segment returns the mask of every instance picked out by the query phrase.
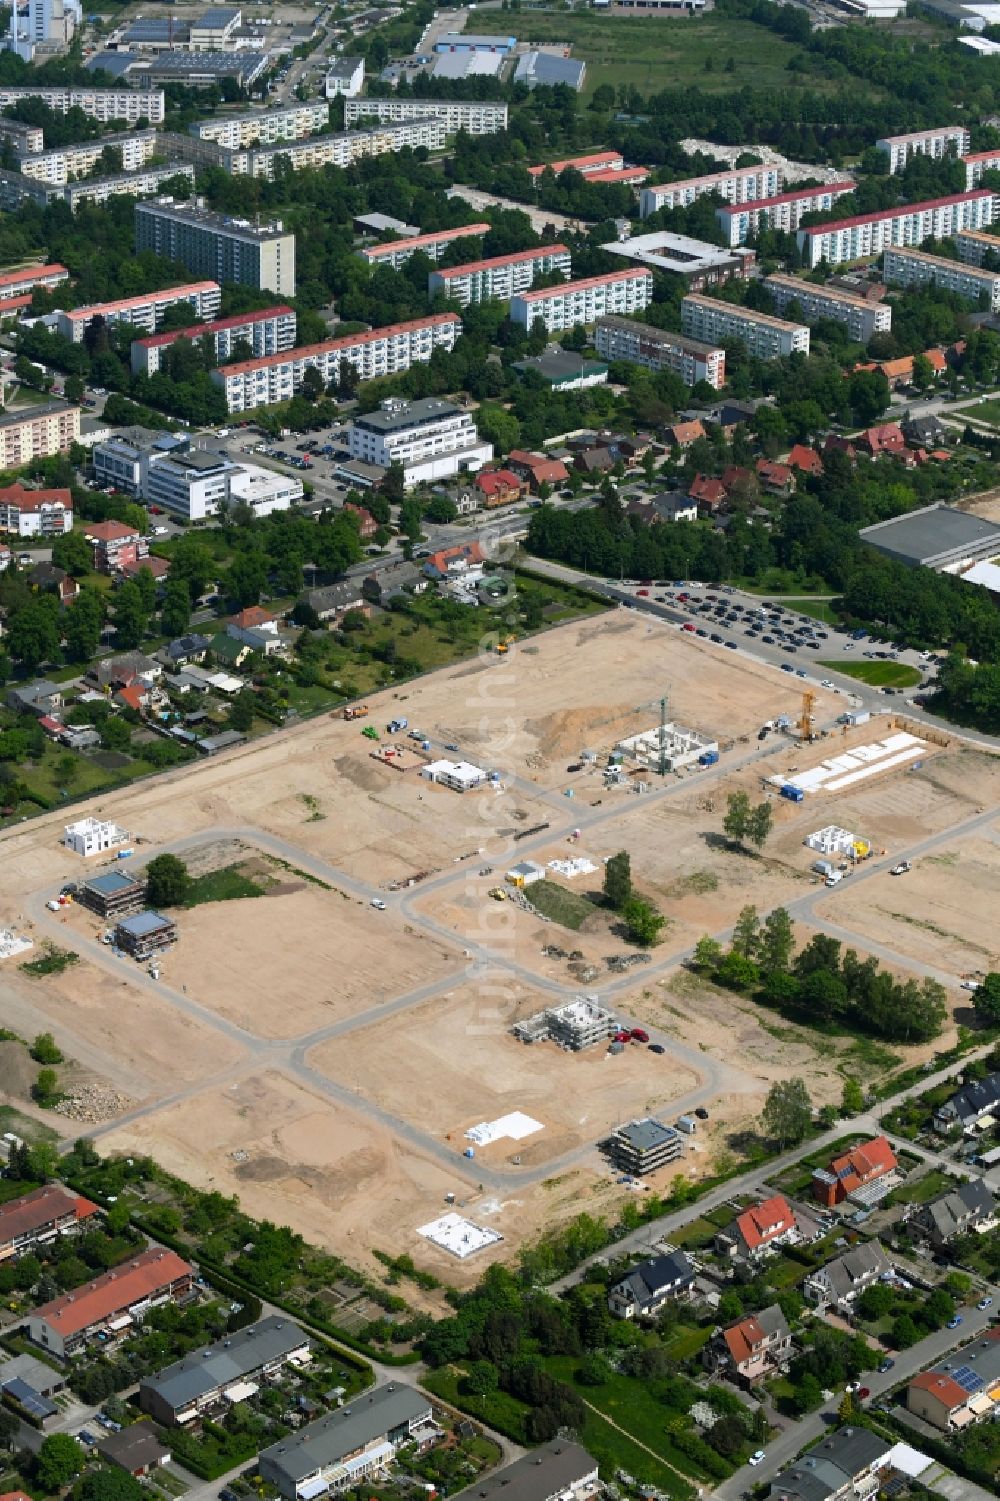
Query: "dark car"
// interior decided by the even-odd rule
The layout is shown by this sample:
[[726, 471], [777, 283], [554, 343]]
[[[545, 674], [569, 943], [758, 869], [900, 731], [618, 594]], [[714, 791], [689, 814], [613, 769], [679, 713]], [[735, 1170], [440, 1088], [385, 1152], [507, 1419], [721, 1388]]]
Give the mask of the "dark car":
[[782, 671], [790, 673], [794, 672], [794, 669], [791, 664], [787, 663], [780, 664]]
[[698, 1119], [705, 1120], [709, 1119], [709, 1111], [704, 1107], [697, 1107], [694, 1112], [695, 1115]]
[[892, 1358], [887, 1357], [878, 1367], [878, 1373], [884, 1374], [894, 1368], [895, 1362]]
[[649, 1051], [661, 1055], [665, 1053], [665, 1049], [664, 1046], [656, 1043], [649, 1043]]
[[709, 632], [704, 628], [697, 628], [695, 634], [701, 637], [707, 637]]
[[711, 633], [710, 639], [713, 643], [722, 644], [723, 638], [717, 633]]
[[737, 644], [735, 641], [730, 640], [725, 642], [726, 647], [734, 650], [738, 649]]
[[765, 634], [762, 638], [763, 644], [774, 644], [774, 637], [769, 634]]

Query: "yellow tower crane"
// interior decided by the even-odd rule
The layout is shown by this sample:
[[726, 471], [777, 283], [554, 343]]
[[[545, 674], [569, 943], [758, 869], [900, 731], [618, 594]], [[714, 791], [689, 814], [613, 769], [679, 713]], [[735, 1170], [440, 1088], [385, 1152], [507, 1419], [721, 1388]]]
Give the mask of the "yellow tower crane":
[[816, 696], [814, 692], [807, 690], [802, 693], [802, 702], [801, 713], [798, 725], [800, 737], [803, 741], [810, 741], [814, 738], [813, 725], [813, 712]]

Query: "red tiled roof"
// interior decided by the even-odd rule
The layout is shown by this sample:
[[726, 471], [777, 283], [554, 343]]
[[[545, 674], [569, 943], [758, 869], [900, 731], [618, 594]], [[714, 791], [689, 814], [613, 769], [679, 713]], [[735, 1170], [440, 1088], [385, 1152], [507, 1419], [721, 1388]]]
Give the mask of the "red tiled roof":
[[569, 254], [567, 247], [560, 243], [554, 243], [524, 250], [514, 253], [448, 267], [436, 268], [435, 274], [447, 280], [483, 270], [498, 268], [523, 262], [537, 260], [556, 253]]
[[170, 560], [151, 555], [147, 555], [125, 563], [120, 567], [120, 572], [128, 576], [136, 576], [141, 570], [146, 569], [158, 580], [167, 576], [170, 569]]
[[447, 572], [448, 563], [453, 560], [463, 559], [468, 563], [478, 563], [484, 561], [484, 555], [478, 542], [457, 545], [444, 549], [430, 555], [426, 562], [436, 568], [442, 573]]
[[649, 176], [650, 168], [639, 166], [633, 166], [620, 169], [610, 169], [593, 173], [587, 174], [587, 182], [622, 183], [639, 182], [643, 181]]
[[823, 469], [822, 461], [818, 453], [814, 449], [803, 444], [795, 444], [789, 452], [788, 461], [788, 466], [807, 474], [820, 474]]
[[721, 502], [726, 497], [726, 490], [724, 484], [719, 479], [701, 474], [697, 474], [689, 487], [688, 493], [690, 498], [712, 504]]
[[528, 451], [512, 450], [508, 457], [508, 462], [520, 464], [530, 469], [536, 483], [558, 483], [568, 479], [568, 470], [562, 461], [534, 454]]
[[622, 161], [621, 153], [614, 150], [528, 167], [529, 176], [538, 177], [547, 170], [551, 170], [557, 175], [567, 168], [572, 168], [582, 171], [587, 167], [599, 167], [603, 165], [609, 167], [614, 163]]
[[522, 483], [518, 476], [508, 469], [500, 469], [482, 472], [477, 476], [476, 485], [486, 494], [493, 494], [503, 489], [515, 488], [519, 490]]
[[213, 281], [201, 281], [190, 284], [186, 284], [100, 304], [91, 305], [67, 311], [64, 315], [73, 322], [87, 321], [96, 316], [122, 312], [173, 298], [179, 300], [186, 296], [196, 292], [218, 291], [218, 284]]
[[92, 541], [107, 543], [138, 538], [140, 532], [135, 528], [116, 520], [107, 520], [96, 522], [86, 522], [83, 529], [84, 536]]
[[756, 468], [757, 475], [774, 483], [787, 484], [794, 478], [792, 469], [787, 465], [762, 458], [757, 461]]
[[97, 1206], [84, 1198], [69, 1193], [58, 1185], [50, 1183], [0, 1207], [0, 1246], [20, 1236], [39, 1229], [72, 1211], [79, 1221], [97, 1213]]
[[249, 607], [238, 613], [233, 620], [233, 624], [245, 629], [257, 627], [274, 621], [276, 616], [258, 605]]
[[146, 1250], [124, 1266], [114, 1269], [82, 1287], [66, 1293], [35, 1310], [31, 1317], [41, 1320], [64, 1338], [77, 1334], [192, 1275], [193, 1268], [172, 1251], [159, 1248]]
[[[13, 485], [0, 489], [0, 506], [13, 506], [23, 511], [36, 511], [47, 505], [61, 504], [68, 510], [72, 510], [72, 496], [69, 489], [28, 489], [16, 481]], [[0, 314], [4, 305], [0, 304]]]
[[115, 699], [137, 712], [142, 708], [148, 690], [136, 681], [123, 686], [115, 695]]
[[754, 1250], [776, 1236], [789, 1230], [794, 1223], [794, 1216], [785, 1198], [779, 1194], [753, 1206], [737, 1217], [736, 1226], [748, 1249]]
[[841, 1181], [845, 1192], [851, 1192], [853, 1188], [894, 1170], [897, 1165], [897, 1160], [888, 1140], [881, 1135], [832, 1160], [829, 1171]]
[[917, 1373], [911, 1380], [910, 1385], [927, 1392], [939, 1400], [949, 1411], [962, 1406], [969, 1400], [970, 1394], [966, 1391], [951, 1377], [944, 1373], [932, 1370]]
[[68, 277], [69, 273], [65, 267], [58, 263], [53, 263], [45, 265], [27, 268], [17, 271], [10, 271], [0, 274], [0, 288], [11, 285], [36, 285], [42, 278], [60, 274], [64, 277]]
[[492, 228], [488, 222], [477, 222], [468, 225], [395, 240], [368, 247], [362, 252], [368, 257], [386, 255], [404, 250], [416, 250], [429, 243], [444, 242], [464, 237], [477, 237], [485, 234]]
[[197, 324], [187, 328], [154, 334], [134, 341], [135, 344], [143, 348], [161, 347], [183, 338], [195, 340], [207, 333], [221, 332], [227, 329], [292, 313], [293, 309], [287, 305], [278, 305], [271, 307], [254, 310], [205, 323]]
[[704, 428], [700, 420], [677, 423], [670, 426], [668, 430], [672, 436], [673, 440], [678, 443], [694, 440], [705, 436]]
[[917, 203], [908, 204], [812, 226], [802, 231], [805, 235], [813, 236], [866, 223], [871, 223], [909, 215], [962, 202], [969, 202], [993, 196], [989, 189], [978, 189]]
[[411, 332], [447, 324], [461, 325], [461, 320], [454, 313], [443, 313], [377, 328], [312, 345], [302, 346], [258, 358], [221, 366], [220, 373], [224, 376], [238, 375], [251, 371], [300, 360], [310, 356], [333, 352], [339, 349], [353, 348], [404, 332]]
[[751, 1316], [725, 1329], [723, 1335], [733, 1361], [738, 1366], [752, 1357], [754, 1345], [763, 1341], [767, 1337], [756, 1318]]

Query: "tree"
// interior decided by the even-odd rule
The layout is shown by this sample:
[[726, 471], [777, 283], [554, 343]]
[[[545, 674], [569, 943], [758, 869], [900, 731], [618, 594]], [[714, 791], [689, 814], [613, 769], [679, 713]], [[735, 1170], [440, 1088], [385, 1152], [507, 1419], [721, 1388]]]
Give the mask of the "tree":
[[13, 1446], [20, 1432], [20, 1422], [16, 1414], [5, 1408], [0, 1408], [0, 1447], [10, 1450]]
[[[118, 1466], [102, 1466], [96, 1469], [89, 1470], [79, 1480], [72, 1493], [72, 1501], [142, 1501], [147, 1493], [137, 1480], [126, 1470]], [[105, 1405], [110, 1412], [114, 1397], [109, 1397]]]
[[772, 910], [765, 920], [758, 940], [757, 957], [763, 977], [770, 978], [788, 972], [794, 945], [793, 925], [786, 909], [780, 907]]
[[766, 800], [753, 807], [748, 818], [746, 832], [749, 839], [758, 849], [762, 849], [771, 831], [773, 820], [773, 811], [772, 804]]
[[119, 646], [126, 649], [138, 648], [144, 636], [148, 620], [148, 616], [142, 592], [138, 584], [132, 580], [127, 580], [116, 592], [114, 602], [114, 620], [116, 641]]
[[68, 1434], [57, 1433], [47, 1436], [41, 1443], [35, 1464], [35, 1478], [39, 1486], [49, 1494], [63, 1490], [83, 1468], [84, 1454], [79, 1443]]
[[801, 1375], [795, 1385], [792, 1400], [797, 1411], [802, 1414], [808, 1413], [818, 1407], [822, 1401], [822, 1389], [816, 1376], [807, 1371]]
[[31, 601], [13, 615], [8, 628], [8, 643], [15, 659], [19, 660], [30, 673], [44, 662], [57, 659], [59, 652], [58, 602], [50, 595]]
[[55, 1065], [63, 1062], [63, 1056], [50, 1032], [37, 1034], [30, 1048], [30, 1056], [37, 1062], [44, 1065]]
[[758, 950], [760, 926], [756, 907], [747, 904], [741, 909], [734, 927], [732, 941], [732, 951], [746, 959], [754, 960]]
[[82, 577], [91, 572], [92, 558], [92, 550], [83, 533], [79, 531], [71, 531], [56, 538], [52, 545], [52, 562], [77, 578]]
[[622, 912], [631, 940], [642, 947], [648, 947], [655, 944], [667, 919], [650, 904], [639, 897], [632, 897], [624, 905]]
[[189, 627], [191, 611], [191, 600], [188, 583], [185, 579], [171, 577], [166, 580], [161, 617], [162, 628], [165, 634], [170, 637], [181, 636]]
[[405, 493], [405, 472], [401, 463], [397, 460], [390, 463], [380, 485], [382, 495], [390, 502], [399, 503], [403, 501]]
[[842, 1092], [842, 1098], [841, 1113], [845, 1116], [860, 1114], [864, 1108], [864, 1095], [860, 1085], [856, 1079], [849, 1077], [844, 1080]]
[[189, 872], [184, 862], [177, 856], [165, 852], [151, 860], [146, 869], [148, 904], [154, 908], [178, 906], [182, 905], [188, 893], [190, 882]]
[[728, 794], [727, 801], [727, 810], [723, 822], [723, 829], [728, 839], [736, 843], [742, 843], [747, 835], [751, 813], [751, 808], [748, 794], [743, 791], [736, 791]]
[[54, 1104], [58, 1096], [58, 1077], [54, 1068], [41, 1068], [31, 1090], [32, 1096], [36, 1102], [43, 1107], [47, 1108]]
[[86, 586], [66, 612], [63, 623], [63, 631], [68, 655], [75, 662], [88, 662], [93, 658], [99, 646], [104, 619], [104, 608], [102, 600], [96, 589]]
[[714, 972], [722, 961], [723, 951], [721, 944], [713, 938], [707, 935], [699, 939], [695, 947], [693, 958], [694, 967], [704, 973]]
[[444, 524], [454, 521], [458, 515], [458, 508], [454, 501], [446, 496], [435, 496], [426, 507], [424, 514], [427, 520], [436, 524]]
[[632, 896], [632, 886], [630, 864], [630, 857], [627, 851], [621, 851], [609, 858], [605, 865], [603, 887], [604, 900], [613, 910], [621, 912]]
[[978, 1020], [985, 1026], [991, 1027], [1000, 1025], [1000, 972], [988, 972], [973, 994], [973, 1005]]
[[761, 1125], [766, 1136], [777, 1143], [779, 1150], [789, 1145], [796, 1145], [804, 1139], [810, 1127], [812, 1116], [812, 1106], [804, 1080], [797, 1076], [790, 1079], [775, 1082], [769, 1091], [761, 1117]]
[[228, 718], [228, 723], [231, 728], [240, 732], [245, 733], [251, 729], [255, 715], [254, 693], [249, 689], [243, 689], [233, 700], [230, 706]]
[[499, 1384], [499, 1375], [496, 1367], [491, 1360], [482, 1359], [473, 1362], [470, 1366], [462, 1384], [464, 1388], [469, 1394], [479, 1396], [487, 1396], [497, 1391]]
[[197, 601], [217, 574], [217, 565], [210, 546], [200, 537], [189, 533], [179, 539], [171, 556], [170, 581], [184, 580], [187, 584], [191, 603]]
[[258, 604], [267, 580], [267, 564], [263, 554], [254, 552], [246, 552], [235, 555], [229, 567], [226, 580], [227, 591], [243, 609]]
[[898, 1350], [906, 1349], [917, 1343], [921, 1336], [921, 1332], [914, 1320], [908, 1313], [902, 1313], [893, 1320], [890, 1335], [891, 1345]]

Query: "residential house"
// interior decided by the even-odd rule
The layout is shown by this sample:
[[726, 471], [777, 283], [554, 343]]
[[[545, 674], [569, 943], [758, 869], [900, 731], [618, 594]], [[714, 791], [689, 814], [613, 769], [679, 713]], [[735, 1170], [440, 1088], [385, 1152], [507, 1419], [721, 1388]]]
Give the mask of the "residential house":
[[340, 621], [348, 611], [357, 610], [369, 618], [371, 610], [364, 596], [361, 580], [347, 578], [332, 584], [308, 590], [302, 598], [313, 610], [322, 622]]
[[667, 427], [665, 431], [665, 438], [668, 445], [684, 450], [697, 440], [706, 437], [704, 426], [700, 420], [678, 422]]
[[88, 669], [87, 679], [102, 689], [118, 689], [141, 678], [153, 681], [161, 677], [163, 669], [160, 663], [138, 651], [132, 651], [99, 660]]
[[529, 486], [519, 475], [512, 470], [504, 468], [499, 470], [479, 471], [474, 482], [477, 490], [482, 494], [485, 506], [492, 508], [520, 501], [527, 492]]
[[892, 1445], [868, 1428], [844, 1427], [830, 1434], [776, 1476], [769, 1487], [768, 1501], [868, 1501], [880, 1491], [880, 1477], [889, 1468]]
[[189, 1291], [194, 1281], [194, 1269], [172, 1251], [161, 1248], [150, 1248], [138, 1254], [130, 1261], [73, 1290], [35, 1309], [27, 1316], [26, 1325], [29, 1338], [59, 1358], [70, 1356], [99, 1332], [116, 1334], [139, 1323], [147, 1309], [181, 1297]]
[[0, 572], [4, 571], [10, 566], [12, 558], [11, 548], [5, 544], [0, 544]]
[[244, 640], [238, 640], [226, 632], [218, 632], [211, 639], [209, 649], [211, 656], [216, 664], [230, 667], [234, 669], [239, 669], [251, 655], [254, 647]]
[[721, 481], [726, 491], [727, 499], [731, 502], [737, 499], [756, 498], [759, 493], [759, 484], [756, 474], [746, 466], [736, 465], [729, 465], [723, 470]]
[[609, 1289], [608, 1306], [614, 1316], [625, 1319], [642, 1319], [654, 1317], [667, 1303], [688, 1293], [694, 1281], [696, 1269], [683, 1251], [672, 1251], [664, 1255], [653, 1258], [634, 1267]]
[[748, 1387], [772, 1375], [790, 1357], [792, 1338], [785, 1316], [777, 1305], [770, 1305], [755, 1315], [748, 1316], [720, 1331], [711, 1342], [707, 1350], [705, 1360], [710, 1369], [727, 1372], [741, 1384]]
[[862, 1207], [869, 1207], [885, 1196], [898, 1181], [898, 1162], [890, 1145], [884, 1135], [870, 1140], [833, 1159], [827, 1169], [815, 1169], [812, 1179], [812, 1189], [815, 1198], [827, 1207], [834, 1207], [849, 1198]]
[[148, 547], [146, 541], [135, 528], [117, 520], [105, 520], [96, 522], [86, 522], [82, 529], [87, 540], [92, 544], [94, 552], [94, 566], [97, 571], [110, 575], [127, 564], [134, 564], [148, 555]]
[[469, 1487], [454, 1494], [454, 1501], [589, 1501], [601, 1491], [597, 1461], [579, 1445], [563, 1438], [556, 1438], [531, 1450], [513, 1463], [473, 1482]]
[[64, 701], [62, 687], [46, 680], [39, 680], [34, 682], [10, 687], [7, 692], [6, 699], [7, 706], [18, 713], [31, 714], [40, 719], [44, 717], [55, 717], [54, 711], [61, 709]]
[[652, 505], [655, 520], [672, 523], [697, 520], [698, 512], [698, 505], [690, 496], [682, 492], [666, 492], [653, 498]]
[[726, 487], [720, 479], [698, 473], [689, 486], [688, 495], [696, 503], [699, 513], [703, 515], [712, 515], [723, 506], [727, 497]]
[[566, 483], [569, 477], [569, 472], [564, 463], [560, 460], [522, 450], [512, 450], [508, 457], [506, 467], [516, 474], [527, 483], [532, 493], [537, 494], [543, 484], [555, 488]]
[[197, 633], [188, 633], [168, 643], [163, 649], [161, 655], [171, 666], [180, 667], [191, 662], [202, 662], [211, 644], [210, 637]]
[[744, 1260], [756, 1260], [776, 1247], [797, 1241], [800, 1237], [795, 1213], [783, 1196], [777, 1195], [762, 1201], [739, 1214], [733, 1222], [716, 1237], [716, 1248], [720, 1253]]
[[950, 432], [937, 414], [910, 416], [903, 420], [901, 426], [906, 443], [911, 447], [918, 448], [922, 447], [934, 448], [948, 441]]
[[401, 1444], [414, 1442], [418, 1450], [442, 1432], [433, 1425], [430, 1400], [413, 1387], [395, 1381], [379, 1387], [307, 1425], [263, 1450], [258, 1460], [261, 1477], [287, 1501], [297, 1501], [374, 1483], [375, 1477], [384, 1472]]
[[253, 1382], [257, 1384], [272, 1378], [287, 1365], [301, 1367], [310, 1363], [312, 1343], [300, 1326], [286, 1316], [269, 1316], [207, 1347], [196, 1350], [151, 1376], [143, 1377], [139, 1392], [139, 1403], [143, 1411], [168, 1427], [183, 1427], [225, 1406], [227, 1392], [236, 1383]]
[[170, 573], [170, 563], [168, 559], [148, 554], [141, 554], [133, 561], [127, 561], [121, 564], [116, 573], [115, 580], [116, 585], [137, 577], [141, 570], [147, 570], [157, 584], [162, 583]]
[[1000, 1326], [987, 1330], [938, 1365], [913, 1377], [907, 1390], [907, 1408], [942, 1431], [960, 1429], [985, 1418], [996, 1420], [1000, 1415]]
[[427, 578], [434, 580], [446, 580], [484, 563], [485, 557], [478, 542], [473, 542], [442, 549], [429, 555], [424, 564], [424, 573]]
[[0, 1264], [49, 1246], [75, 1233], [99, 1211], [96, 1205], [56, 1184], [48, 1184], [0, 1206]]
[[997, 1204], [992, 1191], [982, 1179], [973, 1179], [948, 1192], [924, 1206], [911, 1222], [912, 1226], [923, 1231], [935, 1246], [943, 1246], [957, 1236], [972, 1233], [981, 1233], [995, 1228], [998, 1218]]
[[80, 593], [80, 583], [60, 567], [51, 563], [42, 562], [34, 565], [28, 572], [27, 581], [30, 587], [41, 593], [52, 593], [57, 595], [61, 604], [65, 606], [73, 602]]
[[902, 430], [898, 423], [887, 423], [867, 429], [855, 439], [858, 450], [873, 459], [886, 456], [898, 456], [904, 453], [906, 445]]
[[151, 1423], [140, 1421], [114, 1431], [103, 1433], [97, 1442], [97, 1453], [101, 1460], [125, 1470], [137, 1479], [151, 1475], [160, 1467], [168, 1463], [171, 1458], [170, 1450], [163, 1444], [157, 1431]]
[[787, 459], [787, 466], [801, 475], [815, 477], [823, 474], [823, 466], [821, 457], [816, 450], [804, 444], [797, 443], [792, 446]]
[[27, 489], [19, 481], [0, 490], [0, 530], [23, 538], [47, 539], [67, 533], [73, 528], [73, 504], [71, 491], [67, 489]]
[[967, 1133], [984, 1128], [1000, 1116], [1000, 1071], [965, 1085], [954, 1093], [950, 1099], [937, 1109], [934, 1116], [934, 1127], [940, 1131], [947, 1131], [957, 1126]]
[[787, 465], [761, 458], [756, 463], [756, 473], [762, 489], [769, 494], [785, 498], [795, 493], [796, 485], [795, 471]]
[[858, 1245], [841, 1256], [829, 1262], [806, 1278], [803, 1285], [805, 1296], [821, 1310], [829, 1309], [846, 1317], [850, 1316], [858, 1297], [873, 1283], [892, 1273], [892, 1266], [881, 1244], [876, 1240]]
[[124, 686], [116, 691], [113, 696], [114, 702], [123, 708], [129, 709], [139, 714], [150, 706], [152, 701], [153, 691], [149, 686], [143, 684], [140, 679]]
[[277, 617], [259, 606], [251, 606], [241, 611], [227, 624], [226, 632], [231, 638], [255, 651], [268, 655], [281, 649], [283, 645], [278, 629]]
[[367, 509], [349, 501], [345, 501], [343, 508], [345, 512], [356, 517], [359, 525], [359, 534], [362, 541], [370, 541], [375, 535], [379, 529], [379, 524]]
[[576, 453], [573, 467], [585, 475], [592, 477], [607, 473], [614, 469], [619, 460], [609, 446], [591, 446]]
[[392, 568], [365, 576], [361, 586], [364, 600], [383, 607], [392, 599], [402, 595], [417, 595], [425, 593], [431, 584], [417, 564], [397, 563]]

